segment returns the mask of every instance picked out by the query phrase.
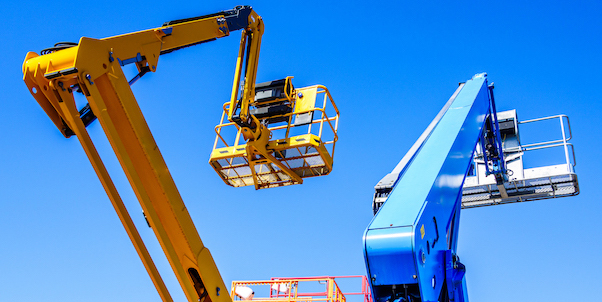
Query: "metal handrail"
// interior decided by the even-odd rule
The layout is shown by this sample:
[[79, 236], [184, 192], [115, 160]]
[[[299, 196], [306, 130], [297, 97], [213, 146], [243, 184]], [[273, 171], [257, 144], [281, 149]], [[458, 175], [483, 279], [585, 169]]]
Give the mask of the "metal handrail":
[[[284, 300], [289, 301], [308, 301], [308, 296], [310, 301], [320, 301], [343, 302], [345, 301], [344, 295], [333, 278], [305, 278], [300, 279], [276, 279], [261, 281], [236, 281], [232, 282], [232, 292], [234, 295], [235, 288], [240, 285], [241, 286], [266, 285], [270, 286], [269, 292], [269, 297], [254, 297], [253, 300], [260, 301], [280, 301]], [[325, 285], [326, 288], [324, 292], [303, 293], [299, 293], [298, 290], [300, 282], [326, 282]], [[288, 293], [279, 293], [277, 290], [275, 294], [274, 293], [273, 285], [287, 284], [289, 289]], [[235, 294], [232, 298], [236, 298]]]
[[[545, 149], [556, 147], [563, 147], [565, 154], [565, 160], [568, 165], [576, 166], [576, 158], [574, 148], [574, 146], [570, 143], [567, 142], [572, 139], [572, 132], [568, 115], [560, 114], [562, 115], [558, 115], [534, 119], [523, 121], [518, 122], [519, 125], [524, 124], [559, 118], [560, 128], [561, 126], [562, 139], [559, 139], [535, 143], [520, 145], [520, 151], [529, 151]], [[568, 131], [568, 138], [567, 133], [565, 130], [564, 121], [565, 117]], [[569, 156], [569, 147], [571, 148], [572, 160], [572, 164]]]
[[[313, 111], [319, 111], [324, 113], [324, 118], [312, 121], [311, 124], [315, 124], [327, 122], [334, 135], [334, 139], [323, 143], [326, 144], [330, 144], [334, 143], [338, 141], [338, 135], [336, 132], [337, 130], [338, 116], [332, 117], [327, 117], [325, 111], [321, 108], [315, 108], [311, 110], [302, 111], [299, 113], [291, 113], [282, 116], [287, 116], [305, 113]], [[225, 140], [221, 135], [221, 128], [229, 126], [236, 126], [237, 124], [233, 122], [226, 123], [221, 123], [215, 127], [216, 139], [213, 150], [217, 148], [217, 144], [218, 138], [224, 143], [225, 147], [230, 147]], [[282, 125], [274, 127], [267, 128], [272, 131], [277, 130], [281, 130], [286, 129], [289, 125]], [[299, 126], [291, 125], [290, 127], [301, 127]], [[332, 125], [332, 121], [335, 121], [335, 126]], [[238, 145], [237, 141], [233, 146], [237, 146]], [[321, 138], [321, 134], [317, 136]]]
[[552, 119], [557, 118], [561, 119], [566, 117], [568, 130], [569, 134], [569, 137], [565, 140], [568, 141], [572, 139], [572, 133], [570, 125], [569, 117], [567, 115], [561, 114], [562, 115], [558, 115], [540, 118], [532, 119], [531, 120], [519, 121], [518, 124], [524, 124], [528, 123], [535, 122]]
[[361, 278], [361, 292], [342, 293], [346, 296], [357, 295], [362, 295], [364, 302], [372, 302], [372, 298], [370, 286], [367, 277], [363, 275], [349, 275], [347, 276], [330, 276], [308, 277], [286, 278], [278, 277], [274, 277], [270, 280], [276, 280], [285, 281], [289, 280], [302, 281], [315, 281], [323, 279], [333, 279], [336, 285], [336, 279], [340, 279]]
[[[524, 148], [521, 150], [526, 151], [530, 151], [543, 149], [555, 147], [561, 147], [565, 145], [561, 143], [559, 143], [554, 145], [535, 147]], [[574, 149], [574, 145], [571, 143], [567, 143], [566, 146], [570, 147], [573, 161], [572, 165], [575, 166], [576, 166], [576, 158]]]
[[[333, 140], [322, 142], [326, 145], [333, 144], [332, 157], [334, 154], [334, 145], [338, 140], [338, 123], [340, 114], [336, 105], [330, 93], [327, 88], [321, 85], [313, 85], [306, 88], [311, 88], [316, 87], [321, 90], [317, 91], [316, 95], [323, 93], [325, 93], [325, 97], [322, 108], [317, 108], [315, 107], [311, 109], [298, 112], [293, 112], [282, 115], [284, 117], [289, 117], [293, 115], [302, 114], [316, 111], [321, 112], [321, 118], [313, 121], [309, 124], [308, 133], [311, 133], [311, 125], [316, 124], [320, 124], [320, 129], [318, 137], [322, 139], [322, 130], [324, 122], [327, 122], [333, 134]], [[214, 143], [213, 150], [217, 149], [217, 144], [219, 140], [227, 147], [231, 147], [221, 135], [221, 128], [231, 126], [236, 126], [238, 129], [235, 143], [232, 145], [237, 147], [240, 135], [240, 129], [236, 123], [232, 122], [223, 123], [229, 108], [229, 103], [224, 103], [222, 115], [220, 122], [215, 128], [216, 136]], [[327, 104], [326, 99], [330, 100], [330, 103], [337, 114], [333, 117], [329, 117], [326, 113], [326, 106]], [[287, 125], [283, 125], [267, 128], [272, 131], [285, 129], [291, 127], [301, 127], [289, 124]], [[332, 123], [334, 120], [334, 126]]]

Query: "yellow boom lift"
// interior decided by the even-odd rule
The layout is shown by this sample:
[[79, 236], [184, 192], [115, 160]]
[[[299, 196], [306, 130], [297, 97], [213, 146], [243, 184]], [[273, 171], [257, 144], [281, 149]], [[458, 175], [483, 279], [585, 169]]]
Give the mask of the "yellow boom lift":
[[[263, 27], [262, 19], [248, 6], [240, 6], [233, 9], [209, 15], [167, 22], [162, 27], [101, 39], [82, 37], [78, 43], [60, 43], [37, 54], [29, 51], [23, 65], [24, 80], [32, 95], [65, 137], [77, 136], [99, 178], [162, 300], [173, 301], [124, 205], [86, 129], [91, 122], [98, 119], [141, 205], [149, 224], [152, 228], [188, 300], [210, 302], [232, 302], [230, 296], [208, 249], [204, 246], [129, 86], [148, 72], [155, 72], [161, 55], [182, 48], [228, 36], [231, 31], [242, 29], [242, 35], [231, 100], [223, 106], [228, 122], [222, 120], [216, 129], [217, 136], [210, 162], [225, 182], [233, 186], [254, 185], [256, 189], [302, 183], [302, 178], [328, 174], [332, 168], [332, 159], [337, 138], [338, 111], [327, 89], [322, 86], [294, 89], [289, 79], [254, 85]], [[129, 64], [135, 64], [139, 74], [128, 82], [121, 67]], [[227, 144], [222, 132], [223, 127], [235, 127], [236, 136], [233, 145]], [[75, 92], [83, 94], [89, 103], [82, 108], [77, 108], [74, 97]], [[299, 134], [293, 130], [302, 127], [309, 128], [306, 133]], [[326, 114], [327, 99], [333, 113], [329, 118]], [[283, 132], [278, 139], [272, 137], [276, 131]], [[332, 132], [327, 136], [323, 128], [329, 128]], [[324, 97], [322, 102], [315, 100], [319, 95]], [[224, 144], [218, 146], [218, 139]]]

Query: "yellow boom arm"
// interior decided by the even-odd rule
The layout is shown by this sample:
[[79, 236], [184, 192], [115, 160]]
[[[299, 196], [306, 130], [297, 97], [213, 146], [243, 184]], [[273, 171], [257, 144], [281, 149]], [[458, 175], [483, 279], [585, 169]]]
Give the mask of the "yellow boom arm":
[[[29, 51], [23, 64], [23, 78], [30, 92], [65, 137], [76, 135], [87, 155], [123, 225], [163, 301], [173, 301], [124, 205], [86, 129], [91, 122], [98, 119], [169, 262], [188, 300], [206, 302], [232, 302], [209, 250], [204, 246], [132, 92], [130, 85], [148, 72], [155, 72], [161, 55], [182, 48], [228, 36], [231, 31], [243, 29], [231, 99], [224, 107], [221, 124], [216, 127], [217, 135], [210, 161], [211, 165], [225, 182], [232, 186], [244, 186], [254, 184], [256, 189], [303, 183], [302, 178], [330, 174], [337, 135], [339, 113], [327, 89], [319, 85], [294, 90], [290, 78], [255, 85], [263, 25], [262, 19], [248, 6], [240, 6], [233, 9], [210, 15], [167, 22], [162, 27], [101, 39], [82, 37], [78, 43], [61, 43], [38, 54]], [[221, 127], [233, 126], [237, 128], [236, 142], [230, 147], [220, 135]], [[126, 79], [121, 67], [133, 63], [140, 73], [131, 80]], [[89, 103], [83, 108], [76, 108], [73, 92], [83, 93]], [[307, 134], [290, 136], [291, 130], [306, 126]], [[283, 138], [272, 140], [272, 131], [284, 132]], [[326, 104], [331, 104], [333, 114], [327, 115]], [[238, 140], [241, 134], [247, 143], [240, 146]], [[217, 147], [218, 136], [225, 146]], [[224, 115], [230, 121], [224, 124]]]
[[[233, 10], [207, 16], [171, 22], [162, 27], [103, 39], [81, 38], [78, 45], [63, 49], [59, 47], [43, 51], [41, 57], [32, 52], [27, 54], [23, 67], [24, 80], [33, 96], [66, 138], [75, 134], [81, 143], [129, 236], [163, 301], [172, 300], [113, 183], [86, 129], [86, 125], [96, 117], [102, 126], [128, 178], [149, 222], [157, 237], [189, 301], [220, 302], [230, 302], [231, 298], [208, 249], [203, 244], [170, 174], [121, 68], [125, 64], [136, 64], [140, 73], [134, 80], [148, 71], [155, 72], [160, 54], [181, 48], [227, 36], [230, 30], [246, 28], [251, 19], [260, 20], [250, 7], [238, 7]], [[73, 91], [82, 91], [89, 103], [89, 107], [80, 112], [76, 107]]]

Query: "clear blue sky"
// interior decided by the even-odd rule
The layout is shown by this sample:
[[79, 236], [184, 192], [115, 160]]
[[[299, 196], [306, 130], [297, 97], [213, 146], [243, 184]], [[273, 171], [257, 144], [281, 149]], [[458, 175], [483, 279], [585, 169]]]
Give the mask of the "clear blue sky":
[[[32, 97], [22, 81], [21, 66], [26, 53], [43, 49], [58, 41], [77, 41], [82, 36], [100, 38], [159, 26], [166, 21], [216, 12], [242, 4], [252, 5], [263, 18], [266, 26], [259, 65], [258, 82], [294, 75], [296, 87], [322, 83], [330, 89], [342, 113], [334, 170], [329, 176], [307, 180], [304, 185], [261, 191], [226, 186], [207, 163], [213, 142], [213, 128], [219, 119], [221, 104], [229, 98], [240, 34], [161, 57], [157, 72], [148, 75], [134, 85], [134, 92], [203, 240], [213, 254], [226, 284], [240, 279], [265, 279], [275, 276], [300, 276], [365, 274], [361, 235], [372, 217], [371, 204], [374, 184], [394, 167], [457, 87], [456, 84], [484, 71], [495, 84], [498, 110], [517, 109], [521, 120], [563, 113], [571, 117], [582, 193], [576, 197], [462, 211], [459, 254], [466, 267], [470, 301], [596, 301], [599, 297], [602, 243], [599, 232], [602, 227], [598, 168], [602, 137], [599, 130], [602, 111], [599, 79], [602, 27], [600, 1], [393, 1], [389, 2], [259, 1], [244, 3], [228, 1], [143, 2], [87, 1], [39, 2], [25, 1], [4, 1], [1, 33], [2, 107], [0, 117], [0, 301], [156, 301], [160, 300], [76, 138], [64, 139]], [[184, 299], [176, 281], [122, 174], [114, 178], [175, 299]], [[97, 122], [90, 128], [111, 171], [119, 172], [119, 168]]]

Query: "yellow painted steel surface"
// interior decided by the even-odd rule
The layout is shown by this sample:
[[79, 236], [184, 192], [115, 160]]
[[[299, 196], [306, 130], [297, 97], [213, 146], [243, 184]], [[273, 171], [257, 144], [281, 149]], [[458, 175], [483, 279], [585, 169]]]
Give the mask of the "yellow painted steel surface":
[[[256, 76], [262, 36], [264, 31], [264, 25], [262, 19], [255, 14], [249, 15], [249, 24], [248, 28], [243, 30], [240, 45], [232, 91], [230, 105], [230, 110], [228, 116], [231, 121], [237, 107], [240, 107], [240, 115], [241, 119], [246, 121], [249, 117], [249, 104], [255, 99], [255, 88]], [[238, 90], [242, 88], [242, 92]]]
[[[227, 147], [214, 150], [211, 157], [211, 165], [227, 184], [236, 187], [258, 184], [258, 189], [296, 184], [298, 180], [289, 176], [278, 167], [273, 165], [268, 160], [254, 164], [258, 180], [254, 180], [246, 154], [246, 145], [241, 145], [237, 147]], [[278, 156], [278, 161], [282, 163], [300, 178], [325, 175], [329, 174], [332, 168], [332, 159], [324, 146], [314, 134], [307, 134], [269, 142], [268, 149]]]
[[[338, 139], [338, 128], [339, 112], [329, 92], [324, 86], [317, 85], [294, 90], [288, 97], [294, 109], [289, 113], [275, 116], [287, 121], [266, 128], [269, 132], [269, 141], [261, 143], [263, 149], [259, 153], [255, 148], [255, 142], [251, 141], [240, 142], [245, 135], [243, 127], [239, 127], [236, 123], [226, 121], [225, 117], [230, 114], [229, 104], [225, 104], [220, 124], [216, 128], [216, 138], [210, 160], [211, 165], [226, 184], [236, 187], [254, 185], [256, 189], [269, 188], [303, 183], [303, 178], [326, 175], [332, 171], [335, 146]], [[308, 113], [312, 114], [313, 119], [306, 123], [298, 125], [294, 122], [297, 117]], [[226, 137], [225, 131], [234, 135], [234, 139]], [[326, 114], [328, 110], [332, 115]]]
[[120, 66], [119, 61], [134, 58], [142, 58], [136, 64], [139, 69], [144, 68], [155, 71], [160, 52], [203, 41], [226, 36], [220, 16], [216, 16], [155, 29], [103, 39], [81, 38], [77, 46], [40, 56], [34, 53], [28, 53], [23, 66], [24, 80], [31, 93], [59, 129], [67, 137], [74, 134], [78, 137], [161, 297], [165, 301], [172, 300], [120, 198], [87, 132], [78, 112], [73, 95], [73, 89], [77, 86], [87, 98], [91, 109], [99, 120], [154, 231], [189, 301], [230, 302], [226, 287], [208, 250], [203, 244], [189, 215]]
[[[87, 99], [90, 110], [100, 123], [182, 288], [188, 301], [215, 302], [232, 302], [209, 250], [203, 244], [139, 107], [121, 67], [126, 64], [135, 64], [141, 76], [147, 71], [156, 72], [159, 57], [162, 53], [229, 35], [229, 30], [222, 14], [198, 19], [180, 20], [172, 25], [103, 39], [81, 38], [77, 45], [66, 49], [55, 49], [43, 55], [29, 52], [23, 64], [23, 78], [32, 95], [65, 137], [76, 135], [92, 164], [120, 219], [163, 301], [173, 301], [127, 211], [86, 129], [85, 115], [76, 108], [73, 91], [80, 91]], [[243, 127], [233, 122], [224, 123], [224, 116], [232, 121], [232, 111], [225, 105], [221, 124], [216, 129], [218, 136], [226, 145], [219, 151], [215, 145], [211, 163], [227, 184], [248, 184], [249, 176], [228, 178], [220, 161], [246, 160], [252, 182], [258, 188], [262, 188], [300, 183], [304, 177], [328, 174], [331, 170], [335, 144], [338, 139], [337, 132], [339, 113], [327, 89], [320, 85], [303, 91], [314, 98], [323, 94], [323, 106], [301, 105], [286, 116], [288, 124], [269, 128], [248, 111], [255, 101], [255, 79], [263, 26], [262, 19], [252, 10], [248, 16], [248, 27], [244, 29], [235, 77], [231, 106], [238, 106], [247, 125]], [[291, 124], [295, 115], [320, 111], [320, 117], [304, 125], [310, 130], [300, 135], [293, 135], [289, 132], [298, 125]], [[237, 132], [234, 146], [227, 145], [219, 133], [224, 126], [234, 126]], [[328, 118], [325, 109], [328, 102], [335, 113]], [[240, 80], [244, 79], [242, 98], [238, 97]], [[273, 134], [285, 131], [285, 135], [273, 140]], [[297, 94], [287, 94], [293, 105]], [[239, 144], [242, 135], [246, 144]]]
[[313, 87], [309, 87], [298, 89], [296, 91], [297, 95], [301, 94], [304, 98], [297, 98], [294, 111], [298, 113], [307, 112], [312, 112], [315, 107], [315, 100], [317, 96], [318, 91], [318, 87], [314, 86]]

